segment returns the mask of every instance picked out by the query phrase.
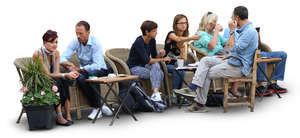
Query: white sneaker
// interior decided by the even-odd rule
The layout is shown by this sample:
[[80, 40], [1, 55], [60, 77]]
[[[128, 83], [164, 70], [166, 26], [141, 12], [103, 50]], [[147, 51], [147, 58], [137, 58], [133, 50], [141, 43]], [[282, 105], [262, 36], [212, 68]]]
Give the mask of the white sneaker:
[[113, 114], [109, 107], [108, 107], [105, 105], [103, 105], [102, 110], [103, 114], [107, 116], [112, 116]]
[[[93, 120], [95, 117], [99, 109], [93, 109], [93, 111], [89, 114], [88, 119], [89, 119]], [[102, 112], [100, 111], [97, 117], [97, 119], [100, 119], [102, 116]]]
[[156, 92], [152, 94], [151, 99], [154, 101], [162, 101], [162, 99], [160, 93], [161, 92]]

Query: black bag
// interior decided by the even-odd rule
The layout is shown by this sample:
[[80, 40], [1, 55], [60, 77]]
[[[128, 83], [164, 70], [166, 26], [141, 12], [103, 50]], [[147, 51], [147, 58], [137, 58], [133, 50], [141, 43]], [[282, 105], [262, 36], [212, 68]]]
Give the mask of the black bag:
[[139, 80], [137, 81], [132, 82], [131, 86], [133, 87], [135, 91], [131, 91], [133, 92], [133, 95], [137, 102], [139, 106], [139, 111], [154, 112], [162, 112], [166, 110], [167, 109], [167, 105], [165, 101], [155, 101], [151, 100], [151, 99], [145, 92], [145, 91], [142, 86], [142, 84]]
[[[130, 92], [127, 97], [127, 98], [125, 97], [127, 93], [128, 89], [124, 89], [119, 92], [119, 96], [122, 100], [124, 103], [124, 105], [126, 105], [129, 109], [131, 112], [136, 112], [138, 108], [138, 104], [137, 103], [131, 94]], [[125, 109], [125, 106], [123, 106], [122, 109], [125, 113], [129, 113], [126, 107]]]
[[218, 92], [213, 92], [207, 96], [206, 106], [211, 107], [223, 106], [224, 92], [222, 91], [216, 91]]
[[[133, 97], [135, 105], [135, 108], [131, 108], [134, 109], [131, 111], [153, 112], [162, 112], [167, 109], [167, 105], [165, 101], [160, 101], [156, 102], [151, 100], [151, 99], [145, 92], [145, 91], [142, 86], [141, 82], [138, 80], [133, 80], [135, 81], [130, 81], [130, 85], [129, 89], [130, 91], [130, 95]], [[134, 104], [133, 103], [133, 102], [130, 104], [128, 103], [129, 106]], [[132, 105], [131, 107], [133, 107]]]
[[129, 87], [130, 91], [130, 92], [134, 98], [138, 105], [138, 111], [147, 112], [153, 112], [155, 111], [155, 107], [151, 99], [146, 95], [145, 91], [142, 86], [141, 88], [141, 83], [137, 81], [133, 81], [132, 83], [131, 81], [130, 89]]

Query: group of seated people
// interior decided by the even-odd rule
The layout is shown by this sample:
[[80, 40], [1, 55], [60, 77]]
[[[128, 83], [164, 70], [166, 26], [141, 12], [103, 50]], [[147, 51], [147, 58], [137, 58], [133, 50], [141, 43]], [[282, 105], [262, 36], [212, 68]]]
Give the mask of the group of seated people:
[[[252, 66], [255, 51], [258, 47], [258, 35], [252, 24], [248, 19], [248, 9], [243, 6], [239, 6], [234, 9], [232, 16], [232, 21], [229, 22], [229, 28], [225, 30], [224, 37], [219, 34], [222, 30], [222, 26], [217, 24], [218, 16], [211, 12], [205, 13], [200, 22], [198, 31], [193, 35], [189, 37], [189, 24], [188, 19], [185, 15], [181, 14], [176, 15], [173, 22], [173, 30], [168, 33], [165, 42], [165, 48], [157, 51], [155, 38], [157, 34], [158, 25], [154, 22], [148, 20], [143, 22], [141, 26], [142, 35], [137, 37], [130, 50], [129, 57], [127, 61], [128, 66], [132, 75], [136, 75], [144, 79], [150, 79], [152, 88], [151, 100], [156, 101], [161, 101], [162, 99], [159, 91], [164, 75], [160, 67], [159, 62], [165, 62], [168, 70], [173, 76], [173, 89], [179, 90], [188, 90], [196, 93], [196, 97], [193, 104], [185, 108], [186, 111], [193, 112], [207, 112], [205, 105], [211, 80], [219, 78], [248, 76]], [[114, 114], [105, 104], [102, 108], [101, 112], [96, 116], [101, 104], [99, 93], [101, 90], [99, 85], [93, 86], [97, 89], [93, 89], [91, 85], [96, 85], [84, 81], [91, 76], [95, 76], [99, 77], [107, 75], [107, 67], [105, 63], [102, 48], [99, 42], [94, 36], [90, 35], [90, 25], [85, 21], [81, 21], [76, 24], [76, 38], [70, 43], [66, 50], [61, 56], [57, 49], [58, 43], [58, 39], [57, 32], [49, 30], [43, 35], [43, 45], [33, 54], [33, 60], [40, 59], [43, 71], [45, 73], [56, 81], [61, 100], [59, 105], [56, 105], [57, 116], [56, 122], [58, 125], [69, 126], [73, 124], [70, 112], [70, 98], [68, 86], [70, 81], [76, 81], [79, 87], [87, 97], [90, 106], [94, 108], [88, 117], [90, 119], [102, 117], [102, 113], [108, 116]], [[183, 82], [179, 75], [185, 77], [185, 71], [180, 71], [178, 75], [173, 69], [178, 66], [176, 60], [180, 58], [187, 60], [187, 47], [186, 43], [193, 39], [193, 45], [209, 55], [201, 59], [199, 63], [193, 79], [188, 88], [182, 88]], [[272, 93], [274, 88], [281, 92], [287, 92], [287, 90], [277, 85], [277, 80], [283, 81], [284, 77], [285, 64], [287, 56], [285, 52], [261, 52], [261, 57], [279, 57], [283, 59], [278, 62], [272, 75], [272, 83], [266, 87], [261, 84], [265, 81], [265, 78], [260, 70], [257, 71], [258, 89], [259, 92], [267, 91]], [[233, 96], [240, 97], [238, 89], [240, 83], [234, 83], [230, 91]], [[69, 61], [76, 51], [80, 63], [80, 67], [76, 67], [73, 63]], [[61, 73], [59, 66], [60, 65], [67, 69], [67, 73]], [[65, 116], [62, 115], [62, 106], [65, 110]], [[263, 69], [267, 66], [262, 63]]]

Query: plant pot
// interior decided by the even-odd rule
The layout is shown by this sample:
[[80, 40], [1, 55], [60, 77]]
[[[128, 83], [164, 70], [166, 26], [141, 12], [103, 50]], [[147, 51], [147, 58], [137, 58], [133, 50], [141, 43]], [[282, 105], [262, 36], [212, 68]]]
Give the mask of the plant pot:
[[28, 121], [29, 127], [30, 130], [41, 129], [51, 129], [53, 126], [54, 118], [52, 114], [53, 109], [53, 105], [36, 106], [30, 105], [23, 105], [24, 108], [26, 112]]

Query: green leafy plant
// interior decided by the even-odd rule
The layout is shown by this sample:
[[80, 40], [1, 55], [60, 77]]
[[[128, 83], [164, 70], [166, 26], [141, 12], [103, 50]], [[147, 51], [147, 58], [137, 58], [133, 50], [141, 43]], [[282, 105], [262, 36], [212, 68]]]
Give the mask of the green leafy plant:
[[34, 61], [30, 60], [26, 65], [24, 71], [24, 80], [22, 80], [23, 88], [21, 88], [22, 93], [23, 91], [23, 96], [21, 102], [24, 105], [40, 105], [59, 104], [60, 96], [59, 98], [60, 92], [59, 94], [57, 86], [55, 86], [55, 81], [48, 76], [43, 72], [42, 71], [42, 65], [40, 62], [39, 58], [36, 58], [38, 59]]

